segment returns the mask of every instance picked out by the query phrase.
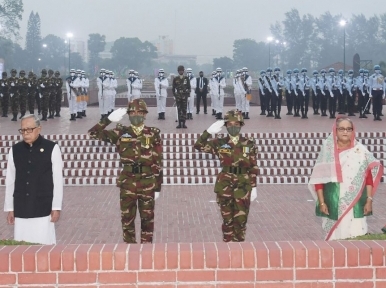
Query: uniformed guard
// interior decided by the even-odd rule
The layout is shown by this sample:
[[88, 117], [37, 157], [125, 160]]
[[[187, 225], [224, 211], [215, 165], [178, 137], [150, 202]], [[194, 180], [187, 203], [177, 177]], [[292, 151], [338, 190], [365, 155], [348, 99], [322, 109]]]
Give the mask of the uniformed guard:
[[50, 81], [47, 76], [47, 71], [48, 70], [44, 69], [41, 72], [41, 78], [38, 79], [38, 86], [40, 95], [42, 111], [42, 121], [47, 121], [48, 109], [49, 108], [50, 92], [49, 87]]
[[335, 119], [336, 107], [339, 92], [338, 87], [339, 87], [339, 83], [335, 75], [335, 69], [333, 68], [329, 68], [329, 77], [327, 78], [327, 82], [328, 84], [330, 97], [328, 97], [329, 99], [329, 109], [330, 119]]
[[174, 78], [173, 81], [172, 91], [175, 98], [176, 103], [178, 112], [178, 119], [179, 125], [175, 128], [187, 128], [186, 124], [185, 123], [186, 119], [186, 115], [187, 101], [191, 90], [190, 81], [188, 77], [183, 75], [184, 73], [184, 66], [180, 65], [179, 67], [178, 65], [178, 71], [179, 75]]
[[28, 109], [30, 114], [34, 114], [35, 99], [35, 95], [37, 87], [37, 81], [34, 77], [34, 74], [31, 70], [28, 74], [28, 90], [27, 103]]
[[[159, 129], [145, 126], [144, 121], [148, 112], [146, 104], [143, 99], [136, 99], [128, 104], [128, 109], [124, 108], [117, 109], [107, 117], [105, 117], [97, 124], [88, 131], [91, 138], [105, 141], [117, 146], [123, 168], [117, 180], [117, 185], [120, 189], [120, 197], [121, 217], [124, 241], [128, 243], [136, 243], [135, 230], [135, 221], [137, 206], [137, 202], [141, 221], [141, 243], [152, 243], [154, 226], [154, 209], [155, 199], [157, 199], [161, 190], [162, 178], [162, 142]], [[118, 123], [115, 129], [109, 130], [104, 129], [112, 122], [119, 122], [127, 112], [132, 126], [124, 126]]]
[[357, 116], [354, 114], [356, 93], [355, 94], [356, 88], [356, 84], [355, 80], [353, 76], [354, 75], [354, 71], [353, 70], [349, 70], [348, 72], [348, 76], [343, 79], [343, 101], [347, 99], [347, 104], [348, 116]]
[[284, 80], [282, 76], [280, 75], [280, 71], [281, 71], [279, 67], [275, 67], [274, 70], [274, 74], [273, 76], [275, 81], [274, 82], [276, 86], [275, 89], [278, 93], [276, 97], [275, 94], [272, 99], [272, 109], [274, 112], [275, 119], [281, 119], [280, 112], [281, 114], [281, 105], [282, 101], [283, 93], [285, 90]]
[[267, 72], [264, 78], [265, 84], [268, 89], [267, 89], [265, 97], [266, 103], [265, 105], [267, 110], [267, 116], [265, 117], [274, 117], [272, 107], [272, 101], [273, 97], [278, 97], [278, 92], [276, 89], [277, 85], [275, 79], [272, 74], [273, 71], [271, 67], [268, 67], [266, 71]]
[[372, 104], [370, 100], [370, 95], [369, 78], [369, 70], [365, 69], [364, 71], [365, 81], [365, 85], [364, 89], [365, 93], [365, 100], [366, 104], [364, 105], [368, 104], [366, 108], [365, 114], [371, 114], [370, 109]]
[[59, 71], [55, 71], [54, 76], [54, 84], [55, 102], [55, 117], [62, 117], [60, 116], [62, 97], [62, 93], [63, 81], [61, 77], [60, 78], [60, 73]]
[[158, 77], [156, 77], [154, 81], [154, 85], [156, 93], [157, 108], [158, 116], [158, 120], [165, 120], [166, 103], [167, 93], [167, 89], [169, 85], [168, 79], [165, 76], [165, 74], [164, 69], [160, 68], [158, 72]]
[[381, 73], [381, 69], [379, 65], [375, 65], [374, 67], [374, 71], [375, 73], [369, 77], [370, 98], [371, 96], [373, 104], [373, 109], [374, 121], [383, 121], [380, 117], [382, 112], [382, 99], [386, 99], [385, 98], [386, 85], [384, 76]]
[[265, 70], [261, 70], [260, 72], [260, 76], [258, 80], [259, 91], [260, 103], [261, 111], [260, 115], [266, 115], [266, 96], [268, 89], [266, 85], [265, 77], [266, 73]]
[[235, 105], [237, 110], [242, 111], [242, 98], [246, 96], [245, 95], [246, 91], [245, 91], [243, 86], [243, 82], [241, 78], [242, 72], [242, 70], [237, 70], [233, 79], [232, 84], [234, 88]]
[[216, 116], [216, 99], [217, 99], [215, 94], [216, 92], [216, 79], [215, 81], [216, 75], [216, 71], [212, 71], [210, 80], [209, 81], [209, 86], [211, 102], [212, 114], [212, 116]]
[[304, 119], [308, 119], [307, 112], [308, 114], [308, 109], [310, 93], [310, 80], [308, 76], [307, 75], [307, 70], [306, 68], [302, 68], [301, 73], [302, 73], [301, 77], [302, 89], [303, 90], [300, 98], [300, 104], [302, 116], [301, 118]]
[[313, 111], [314, 109], [313, 115], [320, 115], [320, 113], [318, 111], [320, 106], [321, 92], [320, 85], [319, 81], [320, 81], [319, 77], [318, 73], [319, 74], [317, 70], [314, 70], [312, 74], [313, 74], [313, 77], [309, 79], [310, 86], [312, 90], [310, 90], [312, 93], [312, 97]]
[[286, 91], [285, 97], [286, 97], [287, 112], [286, 115], [293, 115], [292, 111], [293, 107], [294, 91], [292, 75], [292, 70], [287, 70], [286, 72], [287, 76], [284, 79], [284, 80]]
[[18, 84], [19, 100], [19, 104], [21, 116], [18, 118], [21, 119], [26, 113], [28, 93], [28, 84], [29, 82], [25, 75], [26, 74], [24, 70], [20, 70], [19, 75]]
[[217, 75], [214, 79], [213, 89], [214, 88], [215, 101], [216, 119], [223, 119], [222, 114], [223, 114], [224, 98], [225, 95], [224, 90], [225, 86], [226, 88], [226, 83], [225, 79], [222, 74], [222, 69], [217, 67], [216, 71]]
[[327, 117], [327, 102], [329, 97], [330, 99], [330, 90], [326, 75], [326, 70], [324, 69], [323, 68], [320, 72], [321, 76], [320, 78], [319, 85], [322, 94], [320, 102], [321, 116], [325, 117], [326, 115]]
[[366, 106], [365, 97], [366, 83], [364, 73], [364, 69], [362, 68], [360, 69], [359, 70], [359, 75], [355, 80], [355, 85], [357, 90], [358, 96], [358, 108], [360, 115], [359, 119], [360, 118], [367, 118], [365, 111]]
[[49, 69], [48, 72], [48, 84], [49, 102], [49, 116], [46, 118], [50, 119], [54, 119], [55, 112], [56, 108], [56, 93], [55, 86], [54, 71], [51, 69]]
[[187, 68], [187, 77], [189, 78], [190, 82], [191, 89], [190, 94], [187, 101], [187, 119], [190, 120], [188, 119], [192, 120], [193, 119], [192, 114], [193, 116], [194, 107], [194, 103], [196, 84], [196, 78], [195, 78], [191, 68]]
[[2, 117], [8, 117], [9, 101], [9, 88], [7, 76], [7, 72], [3, 71], [2, 74], [2, 79], [0, 79], [0, 93], [1, 101], [2, 113]]
[[38, 109], [38, 115], [41, 115], [41, 101], [42, 103], [40, 96], [41, 96], [40, 94], [40, 90], [38, 84], [39, 80], [36, 74], [34, 72], [33, 76], [34, 74], [33, 78], [36, 82], [35, 99], [36, 104]]
[[[67, 97], [69, 105], [69, 111], [71, 115], [70, 121], [76, 121], [77, 106], [76, 105], [77, 94], [79, 94], [78, 89], [80, 86], [80, 82], [78, 78], [75, 74], [75, 69], [71, 69], [70, 72], [70, 76], [66, 78], [66, 83]], [[98, 81], [99, 77], [97, 80], [97, 84], [99, 82]], [[99, 92], [98, 94], [98, 99], [99, 97]], [[99, 89], [99, 84], [98, 87]]]
[[346, 81], [347, 79], [344, 74], [345, 74], [343, 70], [341, 68], [338, 72], [338, 76], [336, 78], [338, 89], [338, 114], [345, 114], [346, 110], [345, 108], [346, 102], [346, 98], [348, 102], [349, 101], [348, 96], [349, 98], [349, 92], [347, 88], [346, 87]]
[[118, 84], [117, 79], [116, 79], [114, 74], [113, 71], [110, 71], [110, 94], [111, 92], [110, 99], [110, 109], [109, 114], [111, 114], [115, 109], [115, 102], [116, 94], [117, 94], [116, 90], [118, 86]]
[[241, 98], [242, 102], [242, 108], [241, 110], [243, 114], [244, 119], [250, 119], [249, 115], [250, 107], [250, 99], [246, 97], [248, 96], [246, 95], [251, 95], [252, 85], [253, 80], [252, 79], [248, 72], [248, 68], [247, 67], [243, 67], [241, 73], [242, 73], [241, 77], [244, 93], [243, 97]]
[[[223, 121], [218, 121], [205, 130], [196, 142], [194, 146], [196, 150], [216, 155], [219, 159], [223, 170], [218, 174], [214, 190], [217, 195], [217, 202], [220, 207], [223, 220], [222, 229], [224, 242], [241, 242], [245, 240], [246, 226], [250, 204], [256, 197], [256, 181], [258, 172], [257, 161], [257, 149], [254, 138], [247, 138], [240, 135], [241, 127], [245, 124], [240, 110], [232, 110], [225, 113]], [[219, 133], [223, 126], [225, 126], [229, 134], [223, 137], [218, 135], [215, 139], [210, 139], [211, 134]]]
[[293, 71], [294, 77], [292, 77], [293, 96], [294, 110], [294, 117], [300, 117], [301, 97], [303, 97], [304, 93], [302, 82], [299, 76], [299, 69], [297, 68], [296, 67]]
[[[82, 117], [86, 117], [87, 104], [89, 100], [88, 90], [89, 88], [89, 80], [87, 76], [86, 75], [85, 71], [82, 70], [81, 73], [83, 80], [82, 84], [83, 94], [82, 111]], [[111, 106], [113, 107], [111, 113], [115, 108], [115, 102], [114, 100], [114, 105]], [[113, 96], [115, 97], [115, 95]], [[113, 99], [115, 100], [115, 98]]]
[[109, 86], [109, 80], [106, 76], [106, 72], [105, 68], [100, 70], [100, 75], [97, 79], [98, 94], [99, 108], [101, 116], [101, 120], [106, 117], [107, 117], [108, 111], [108, 107], [109, 103], [108, 94], [107, 90]]
[[19, 111], [19, 107], [20, 103], [19, 100], [18, 81], [17, 73], [16, 69], [12, 69], [11, 72], [11, 77], [9, 77], [8, 82], [10, 99], [10, 103], [13, 116], [14, 117], [10, 120], [13, 121], [17, 121], [17, 115]]

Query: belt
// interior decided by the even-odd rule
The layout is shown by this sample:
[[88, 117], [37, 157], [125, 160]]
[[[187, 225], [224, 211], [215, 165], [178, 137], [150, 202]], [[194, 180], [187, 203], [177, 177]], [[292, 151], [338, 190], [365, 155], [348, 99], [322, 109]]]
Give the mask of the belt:
[[373, 88], [373, 90], [380, 91], [378, 90], [383, 90], [383, 88]]
[[140, 165], [142, 164], [124, 164], [124, 171], [129, 172], [135, 174], [139, 174], [151, 172], [151, 167], [145, 166]]
[[228, 167], [223, 167], [222, 172], [226, 173], [239, 174], [245, 174], [249, 171], [248, 170], [247, 168], [240, 167], [236, 167], [226, 166]]

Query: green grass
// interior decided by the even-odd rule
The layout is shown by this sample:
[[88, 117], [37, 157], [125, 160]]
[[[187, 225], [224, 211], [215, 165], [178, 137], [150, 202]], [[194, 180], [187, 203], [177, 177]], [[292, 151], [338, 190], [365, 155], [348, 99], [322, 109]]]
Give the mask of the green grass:
[[23, 241], [17, 241], [9, 239], [4, 239], [0, 240], [0, 246], [13, 245], [41, 245], [39, 244], [31, 243]]
[[386, 233], [381, 233], [383, 234], [373, 234], [358, 236], [358, 237], [346, 239], [349, 240], [386, 240]]

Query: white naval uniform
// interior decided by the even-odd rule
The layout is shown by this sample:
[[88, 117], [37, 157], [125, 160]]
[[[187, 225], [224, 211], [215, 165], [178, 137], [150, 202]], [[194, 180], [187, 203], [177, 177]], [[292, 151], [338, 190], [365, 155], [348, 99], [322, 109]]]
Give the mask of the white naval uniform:
[[166, 106], [167, 90], [168, 86], [169, 88], [169, 83], [167, 78], [163, 77], [162, 78], [158, 77], [156, 79], [155, 77], [154, 85], [156, 93], [157, 105], [157, 113], [165, 113]]
[[70, 114], [75, 114], [78, 112], [77, 109], [77, 99], [76, 92], [78, 88], [79, 88], [81, 84], [79, 78], [75, 76], [70, 78], [71, 81], [70, 84], [66, 81], [67, 99], [68, 97], [69, 108]]
[[[56, 244], [55, 224], [51, 220], [51, 215], [43, 217], [31, 218], [19, 218], [15, 217], [14, 234], [14, 240], [47, 245]], [[63, 188], [63, 176], [62, 172], [63, 166], [62, 157], [59, 146], [55, 145], [53, 149], [51, 157], [53, 181], [54, 185], [52, 205], [52, 210], [62, 210]], [[6, 186], [4, 207], [4, 211], [14, 211], [14, 197], [13, 197], [15, 186], [16, 169], [13, 158], [13, 150], [11, 147], [8, 155], [8, 159], [6, 175]]]
[[187, 113], [193, 113], [194, 111], [194, 100], [196, 93], [195, 95], [195, 90], [197, 85], [197, 81], [195, 77], [191, 76], [190, 80], [190, 84], [191, 88], [190, 95], [187, 101]]
[[[250, 103], [250, 102], [251, 101], [247, 100], [246, 95], [248, 92], [249, 91], [245, 91], [245, 89], [243, 85], [243, 83], [241, 83], [243, 93], [244, 97], [241, 98], [242, 102], [241, 107], [242, 105], [242, 112], [248, 112], [249, 114]], [[245, 83], [248, 88], [248, 90], [251, 90], [252, 86], [252, 77], [246, 73], [245, 78], [246, 76]]]
[[99, 106], [100, 114], [103, 115], [108, 114], [108, 110], [110, 102], [109, 93], [108, 88], [109, 90], [110, 84], [110, 80], [108, 77], [104, 76], [103, 78], [99, 77], [97, 78], [98, 94]]

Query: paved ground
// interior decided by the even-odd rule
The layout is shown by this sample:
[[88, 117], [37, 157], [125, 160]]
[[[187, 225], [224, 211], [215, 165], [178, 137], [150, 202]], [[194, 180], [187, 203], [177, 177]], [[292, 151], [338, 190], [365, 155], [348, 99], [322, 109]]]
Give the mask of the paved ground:
[[[266, 240], [318, 240], [323, 238], [320, 219], [314, 216], [314, 204], [305, 185], [259, 185], [258, 190], [258, 199], [252, 205], [247, 230], [247, 241]], [[155, 220], [155, 233], [154, 242], [192, 242], [221, 241], [221, 220], [212, 185], [194, 186], [164, 186], [161, 196], [157, 201]], [[111, 186], [95, 186], [93, 187], [65, 187], [64, 202], [62, 217], [57, 226], [57, 236], [59, 244], [98, 243], [117, 243], [122, 242], [121, 236], [118, 188]], [[251, 110], [251, 117], [243, 128], [243, 132], [330, 132], [333, 121], [325, 117], [309, 115], [310, 119], [306, 120], [283, 115], [281, 121], [259, 115], [259, 108], [254, 106]], [[163, 133], [200, 133], [214, 122], [214, 117], [208, 114], [193, 115], [194, 121], [187, 121], [188, 129], [175, 129], [174, 114], [173, 108], [168, 108], [165, 121], [158, 121], [155, 108], [151, 108], [146, 124], [159, 127]], [[98, 121], [98, 109], [90, 108], [86, 119], [70, 122], [67, 109], [63, 109], [63, 117], [43, 123], [43, 134], [83, 134]], [[386, 184], [381, 184], [373, 206], [375, 216], [369, 218], [370, 232], [380, 232], [380, 228], [386, 223]], [[386, 120], [381, 122], [353, 117], [358, 131], [375, 131], [384, 132]], [[14, 123], [8, 118], [0, 118], [0, 130], [2, 135], [14, 135], [20, 126], [20, 121]], [[6, 214], [2, 213], [0, 220], [0, 238], [12, 238], [13, 228], [5, 223]], [[0, 204], [4, 201], [4, 187], [0, 187]]]

